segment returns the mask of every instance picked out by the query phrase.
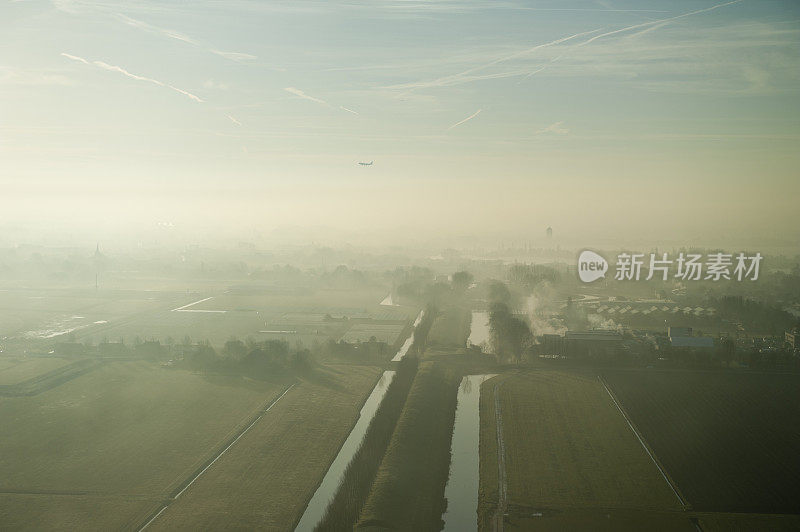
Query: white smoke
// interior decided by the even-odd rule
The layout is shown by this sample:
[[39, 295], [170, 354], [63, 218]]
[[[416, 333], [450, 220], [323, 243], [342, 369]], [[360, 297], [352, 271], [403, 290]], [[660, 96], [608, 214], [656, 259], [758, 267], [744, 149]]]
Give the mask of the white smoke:
[[532, 295], [527, 298], [526, 303], [526, 311], [531, 324], [531, 328], [534, 335], [553, 334], [564, 334], [567, 329], [562, 319], [558, 317], [561, 311], [559, 303], [557, 302], [555, 293], [550, 283], [546, 281], [537, 285]]

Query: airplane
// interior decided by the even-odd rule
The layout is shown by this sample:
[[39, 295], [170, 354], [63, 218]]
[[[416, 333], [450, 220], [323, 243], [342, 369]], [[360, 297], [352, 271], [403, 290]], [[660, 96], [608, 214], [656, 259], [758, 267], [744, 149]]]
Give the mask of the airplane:
[[359, 165], [365, 166], [369, 166], [373, 165], [374, 160], [369, 162], [358, 162]]

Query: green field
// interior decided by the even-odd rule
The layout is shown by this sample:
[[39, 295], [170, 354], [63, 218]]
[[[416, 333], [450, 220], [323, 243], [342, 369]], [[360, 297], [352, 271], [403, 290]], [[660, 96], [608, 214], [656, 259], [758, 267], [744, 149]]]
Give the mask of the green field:
[[[548, 529], [560, 529], [587, 526], [601, 515], [611, 527], [635, 529], [644, 524], [668, 523], [678, 530], [690, 524], [680, 511], [680, 502], [626, 422], [599, 381], [591, 376], [544, 370], [510, 375], [486, 382], [487, 400], [481, 402], [481, 502], [484, 515], [498, 502], [498, 475], [490, 469], [497, 466], [497, 448], [494, 421], [493, 383], [498, 383], [505, 449], [508, 515], [506, 522], [508, 529], [529, 529], [532, 515], [537, 514], [535, 523]], [[489, 519], [483, 519], [485, 528]]]
[[43, 373], [60, 368], [74, 361], [73, 360], [57, 357], [27, 357], [23, 358], [9, 357], [2, 357], [0, 360], [0, 385], [7, 385], [16, 384], [34, 378]]
[[449, 472], [450, 448], [460, 375], [450, 371], [435, 362], [427, 361], [420, 364], [391, 440], [376, 475], [356, 528], [360, 530], [385, 529], [410, 530], [441, 530], [442, 516], [446, 508], [444, 493]]
[[283, 389], [283, 384], [252, 381], [244, 378], [205, 376], [178, 370], [169, 370], [144, 361], [107, 363], [88, 373], [31, 397], [0, 397], [0, 418], [5, 421], [0, 436], [0, 528], [24, 529], [59, 528], [105, 529], [135, 526], [142, 518], [247, 422], [256, 411]]
[[695, 510], [704, 511], [799, 514], [800, 510], [800, 467], [796, 452], [800, 446], [800, 376], [789, 374], [750, 373], [744, 372], [625, 371], [607, 371], [605, 378], [644, 437], [672, 476]]
[[4, 288], [0, 295], [0, 338], [6, 337], [7, 347], [16, 354], [31, 346], [43, 349], [52, 342], [71, 340], [96, 344], [105, 340], [116, 342], [121, 339], [129, 345], [140, 339], [180, 342], [187, 336], [195, 341], [209, 340], [213, 346], [220, 346], [232, 336], [257, 340], [278, 339], [306, 345], [329, 340], [368, 341], [372, 336], [392, 344], [408, 321], [418, 313], [418, 308], [380, 306], [388, 288], [378, 285], [350, 289], [282, 287], [252, 283], [245, 287], [198, 283], [189, 291], [178, 281], [171, 285], [163, 279], [156, 289], [120, 288], [57, 288], [32, 290], [20, 287]]
[[299, 519], [305, 507], [358, 417], [362, 404], [382, 372], [376, 366], [331, 366], [323, 379], [306, 380], [294, 387], [271, 410], [201, 477], [149, 526], [153, 530], [214, 530], [218, 529], [263, 530], [290, 530]]

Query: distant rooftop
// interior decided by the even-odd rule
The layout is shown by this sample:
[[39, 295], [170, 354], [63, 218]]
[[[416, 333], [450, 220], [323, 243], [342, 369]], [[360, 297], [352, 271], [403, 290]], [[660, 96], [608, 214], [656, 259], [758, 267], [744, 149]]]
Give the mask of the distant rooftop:
[[674, 336], [670, 338], [671, 344], [674, 347], [704, 348], [710, 348], [714, 345], [712, 337], [692, 337]]
[[617, 341], [621, 339], [621, 335], [617, 331], [603, 330], [593, 330], [591, 331], [567, 331], [565, 334], [565, 339], [576, 340], [602, 340]]

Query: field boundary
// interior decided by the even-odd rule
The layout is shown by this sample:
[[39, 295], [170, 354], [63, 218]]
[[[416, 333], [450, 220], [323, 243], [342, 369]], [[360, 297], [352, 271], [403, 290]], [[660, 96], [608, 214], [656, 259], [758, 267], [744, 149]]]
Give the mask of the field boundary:
[[[364, 406], [377, 385], [383, 377], [386, 371], [396, 371], [396, 369], [381, 369], [377, 377], [372, 385], [363, 395], [363, 397], [358, 404], [358, 409], [359, 415], [351, 424], [346, 435], [336, 450], [336, 453], [326, 468], [322, 476], [305, 502], [299, 515], [295, 520], [292, 526], [292, 530], [295, 530], [306, 512], [311, 501], [324, 480], [326, 475], [341, 451], [347, 441], [347, 439], [359, 421], [361, 410]], [[336, 494], [335, 492], [328, 504], [329, 506]], [[370, 364], [363, 364], [364, 367], [374, 367]], [[348, 462], [343, 477], [345, 473], [351, 462]], [[366, 439], [366, 434], [369, 430], [369, 424], [364, 436]], [[373, 419], [378, 414], [376, 409]], [[397, 375], [394, 374], [392, 383]], [[363, 439], [359, 447], [363, 444]], [[380, 409], [380, 403], [377, 408]], [[385, 399], [385, 395], [381, 402]], [[324, 513], [322, 518], [324, 520]], [[358, 452], [358, 447], [356, 453]]]
[[162, 504], [158, 511], [150, 514], [142, 526], [135, 528], [140, 532], [146, 529], [176, 500], [240, 439], [276, 404], [297, 384], [292, 383], [276, 398], [267, 406], [259, 411], [251, 422], [228, 442], [226, 446], [220, 450], [217, 454], [202, 466], [192, 475], [175, 489], [166, 502]]
[[103, 360], [87, 359], [82, 359], [18, 383], [6, 385], [0, 385], [0, 396], [14, 397], [23, 396], [33, 396], [54, 388], [89, 372], [103, 364]]
[[691, 507], [682, 495], [679, 489], [672, 480], [633, 423], [601, 375], [598, 375], [598, 379], [605, 389], [614, 404], [652, 461], [659, 471], [661, 475], [672, 491], [678, 500], [682, 509], [686, 511], [691, 509]]

